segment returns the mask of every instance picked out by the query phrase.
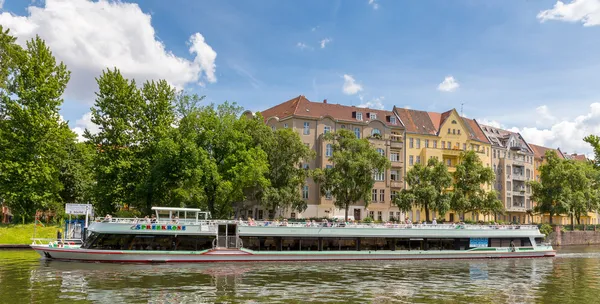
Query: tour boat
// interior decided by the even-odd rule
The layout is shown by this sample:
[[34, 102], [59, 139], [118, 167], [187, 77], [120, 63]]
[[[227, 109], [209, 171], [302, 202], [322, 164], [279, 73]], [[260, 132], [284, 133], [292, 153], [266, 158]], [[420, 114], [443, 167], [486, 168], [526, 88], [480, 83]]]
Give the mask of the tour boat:
[[199, 209], [181, 208], [153, 207], [155, 214], [151, 219], [108, 218], [90, 223], [88, 235], [82, 244], [63, 244], [56, 242], [42, 245], [33, 243], [31, 247], [45, 259], [98, 262], [166, 263], [170, 262], [313, 261], [434, 259], [526, 258], [539, 257], [553, 257], [556, 253], [550, 245], [542, 243], [543, 236], [536, 226], [526, 225], [406, 224], [376, 224], [333, 222], [326, 221], [320, 222], [309, 221], [301, 222], [210, 220], [207, 213]]

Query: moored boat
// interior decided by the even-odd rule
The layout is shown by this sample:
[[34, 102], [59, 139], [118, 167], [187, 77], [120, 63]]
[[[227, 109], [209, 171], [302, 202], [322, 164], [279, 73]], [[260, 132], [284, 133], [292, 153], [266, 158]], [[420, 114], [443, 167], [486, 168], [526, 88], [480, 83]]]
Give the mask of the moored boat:
[[363, 224], [328, 222], [303, 222], [299, 223], [210, 220], [207, 213], [198, 209], [154, 207], [155, 217], [142, 219], [110, 218], [94, 222], [89, 227], [89, 235], [81, 245], [59, 246], [57, 242], [43, 245], [32, 244], [32, 248], [47, 259], [99, 262], [217, 262], [252, 261], [326, 261], [349, 260], [453, 259], [552, 257], [556, 254], [552, 247], [542, 243], [544, 235], [539, 232], [537, 226], [441, 224], [437, 225]]

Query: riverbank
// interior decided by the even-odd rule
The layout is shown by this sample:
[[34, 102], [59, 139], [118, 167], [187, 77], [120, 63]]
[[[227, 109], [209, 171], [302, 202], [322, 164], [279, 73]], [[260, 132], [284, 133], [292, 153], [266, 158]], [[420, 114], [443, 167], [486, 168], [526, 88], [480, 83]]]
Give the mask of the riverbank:
[[595, 230], [573, 231], [566, 231], [559, 226], [555, 226], [552, 233], [550, 233], [546, 239], [548, 241], [554, 246], [561, 246], [584, 245], [600, 245], [600, 230], [594, 231]]
[[[1, 245], [21, 245], [28, 246], [31, 242], [31, 238], [33, 237], [34, 229], [34, 224], [27, 224], [23, 225], [0, 225], [0, 247], [9, 247]], [[56, 238], [57, 231], [60, 227], [50, 225], [48, 226], [39, 226], [35, 227], [36, 238]]]

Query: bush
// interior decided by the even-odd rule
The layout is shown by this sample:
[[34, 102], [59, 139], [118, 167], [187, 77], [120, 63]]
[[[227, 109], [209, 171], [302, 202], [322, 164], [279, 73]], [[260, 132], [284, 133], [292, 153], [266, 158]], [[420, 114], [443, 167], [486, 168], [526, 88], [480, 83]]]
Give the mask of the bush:
[[362, 221], [364, 223], [371, 223], [373, 222], [373, 218], [369, 217], [365, 217]]
[[542, 224], [539, 228], [540, 232], [547, 236], [551, 233], [553, 232], [553, 227], [549, 224]]

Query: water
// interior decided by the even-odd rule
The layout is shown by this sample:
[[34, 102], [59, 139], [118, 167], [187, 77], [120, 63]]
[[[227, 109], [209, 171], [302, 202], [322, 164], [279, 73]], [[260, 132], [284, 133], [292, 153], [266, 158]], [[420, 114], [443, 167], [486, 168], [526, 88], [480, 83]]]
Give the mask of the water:
[[569, 247], [560, 249], [557, 258], [481, 260], [334, 262], [179, 264], [141, 265], [43, 261], [33, 250], [0, 251], [0, 303], [206, 303], [579, 303], [598, 303], [600, 294], [600, 247]]

